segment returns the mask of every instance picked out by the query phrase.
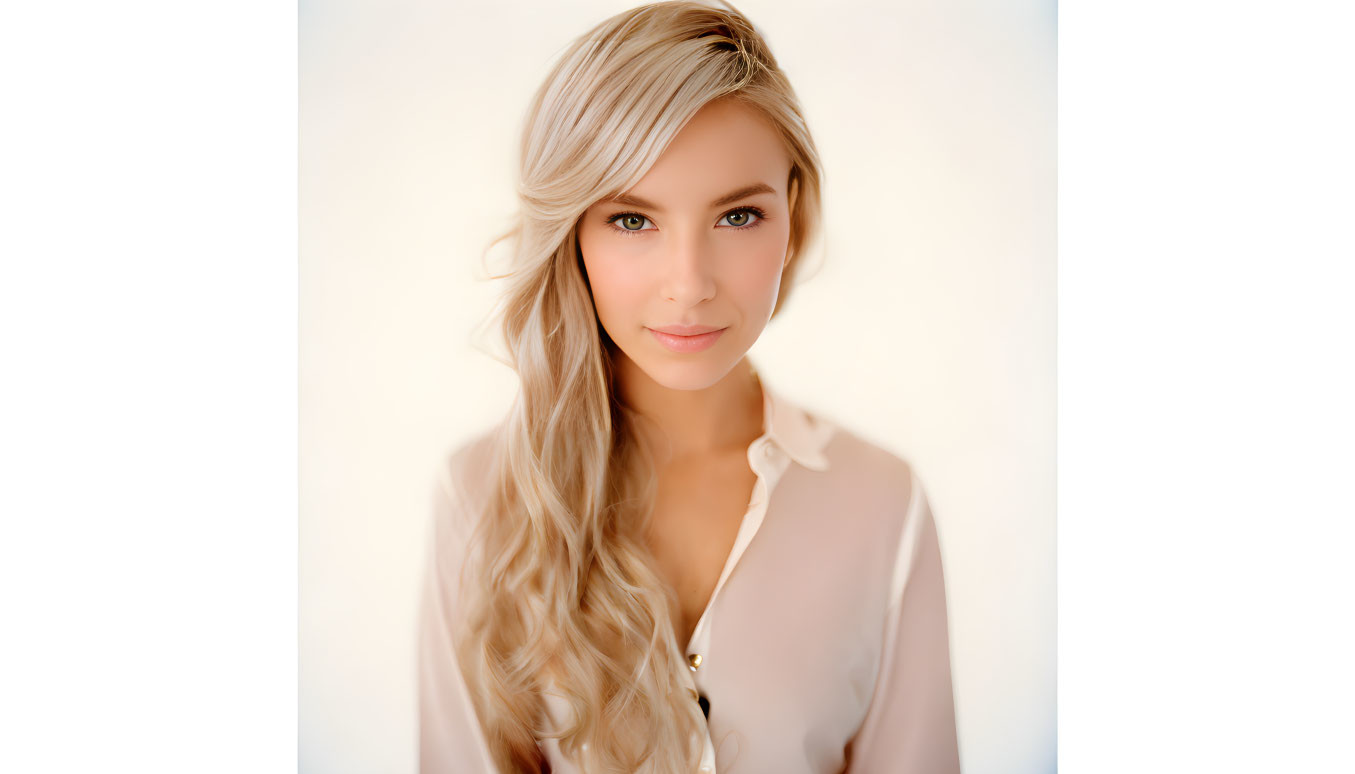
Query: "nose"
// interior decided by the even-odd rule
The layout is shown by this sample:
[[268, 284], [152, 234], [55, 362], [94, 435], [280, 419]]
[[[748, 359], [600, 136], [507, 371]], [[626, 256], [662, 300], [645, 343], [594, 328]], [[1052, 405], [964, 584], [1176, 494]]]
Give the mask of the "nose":
[[685, 310], [713, 297], [716, 291], [711, 248], [702, 235], [687, 232], [676, 235], [669, 246], [664, 257], [662, 285], [661, 290], [665, 299], [674, 302]]

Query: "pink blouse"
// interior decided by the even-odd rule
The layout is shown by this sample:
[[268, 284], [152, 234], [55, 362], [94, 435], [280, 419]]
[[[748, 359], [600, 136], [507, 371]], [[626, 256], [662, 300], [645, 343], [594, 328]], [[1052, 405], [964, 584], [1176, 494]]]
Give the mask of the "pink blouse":
[[[943, 575], [936, 527], [923, 487], [909, 463], [777, 395], [762, 376], [765, 432], [748, 447], [747, 458], [757, 480], [733, 546], [713, 592], [687, 646], [689, 688], [706, 700], [708, 715], [700, 774], [873, 774], [878, 773], [955, 774], [959, 772]], [[419, 626], [420, 771], [424, 774], [496, 773], [454, 655], [452, 635], [458, 611], [457, 577], [476, 505], [485, 493], [488, 434], [452, 451], [441, 467], [432, 505], [433, 524]], [[563, 756], [556, 739], [540, 742], [555, 774], [584, 771]], [[564, 701], [547, 690], [546, 705], [554, 723], [561, 723]]]

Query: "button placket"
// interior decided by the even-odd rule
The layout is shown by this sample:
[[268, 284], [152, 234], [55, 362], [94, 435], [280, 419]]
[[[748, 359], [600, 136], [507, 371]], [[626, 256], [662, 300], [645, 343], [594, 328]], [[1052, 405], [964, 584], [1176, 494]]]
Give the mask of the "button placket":
[[687, 691], [692, 700], [697, 703], [707, 721], [707, 725], [703, 726], [699, 732], [703, 738], [703, 748], [700, 768], [701, 772], [713, 772], [715, 763], [715, 750], [708, 723], [709, 719], [710, 704], [697, 687], [695, 675], [695, 668], [687, 679]]

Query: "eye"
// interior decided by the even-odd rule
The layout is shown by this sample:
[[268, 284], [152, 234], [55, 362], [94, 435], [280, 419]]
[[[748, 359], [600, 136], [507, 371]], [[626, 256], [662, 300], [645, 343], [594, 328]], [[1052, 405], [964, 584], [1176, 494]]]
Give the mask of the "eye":
[[627, 235], [648, 230], [656, 230], [652, 228], [642, 228], [645, 223], [650, 223], [651, 227], [653, 224], [646, 217], [636, 213], [620, 213], [607, 218], [606, 223], [611, 224], [618, 230], [623, 232]]
[[740, 229], [758, 225], [765, 216], [762, 211], [754, 207], [744, 207], [732, 211], [728, 213], [721, 218], [721, 222], [727, 222], [729, 226]]

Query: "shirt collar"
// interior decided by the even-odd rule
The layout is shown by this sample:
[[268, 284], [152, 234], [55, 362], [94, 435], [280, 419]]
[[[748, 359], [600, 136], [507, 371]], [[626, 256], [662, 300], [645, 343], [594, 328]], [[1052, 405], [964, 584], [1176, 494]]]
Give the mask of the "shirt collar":
[[793, 460], [804, 467], [817, 471], [829, 470], [829, 461], [824, 451], [833, 430], [832, 424], [814, 417], [771, 387], [759, 371], [758, 378], [762, 388], [764, 411], [764, 434]]

